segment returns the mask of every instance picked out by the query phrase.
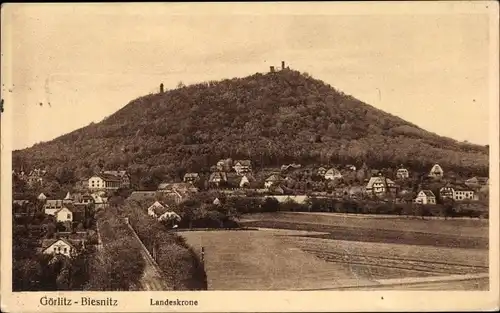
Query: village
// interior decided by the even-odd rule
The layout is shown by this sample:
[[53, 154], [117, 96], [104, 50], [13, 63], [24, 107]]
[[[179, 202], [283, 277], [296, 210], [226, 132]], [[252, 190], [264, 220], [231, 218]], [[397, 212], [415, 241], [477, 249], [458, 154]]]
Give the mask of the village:
[[[210, 173], [201, 173], [189, 172], [184, 174], [182, 182], [164, 182], [158, 185], [157, 190], [132, 190], [130, 175], [125, 171], [104, 171], [82, 181], [74, 188], [75, 192], [63, 191], [59, 194], [48, 194], [41, 192], [33, 204], [33, 200], [13, 198], [13, 216], [15, 221], [20, 221], [29, 214], [29, 207], [39, 207], [49, 223], [53, 224], [55, 230], [40, 240], [39, 249], [44, 254], [60, 254], [70, 257], [75, 255], [90, 242], [96, 243], [95, 236], [96, 229], [93, 216], [96, 211], [103, 210], [110, 205], [109, 198], [119, 190], [128, 190], [128, 200], [149, 201], [151, 205], [144, 208], [148, 215], [159, 220], [173, 221], [172, 228], [182, 217], [175, 210], [176, 206], [199, 192], [212, 191], [225, 196], [241, 198], [248, 197], [275, 198], [279, 203], [292, 202], [303, 204], [312, 199], [365, 200], [383, 203], [391, 202], [430, 206], [446, 203], [472, 203], [487, 199], [488, 195], [488, 177], [473, 177], [460, 182], [459, 178], [447, 176], [440, 165], [436, 164], [423, 175], [412, 173], [402, 166], [394, 170], [389, 169], [379, 170], [370, 169], [364, 164], [358, 169], [353, 165], [330, 167], [314, 167], [297, 164], [286, 164], [278, 168], [264, 168], [254, 171], [251, 160], [240, 160], [222, 159], [210, 169]], [[43, 188], [45, 171], [40, 169], [34, 169], [27, 175], [22, 171], [12, 173], [29, 185]], [[213, 204], [218, 205], [222, 199], [214, 198]]]

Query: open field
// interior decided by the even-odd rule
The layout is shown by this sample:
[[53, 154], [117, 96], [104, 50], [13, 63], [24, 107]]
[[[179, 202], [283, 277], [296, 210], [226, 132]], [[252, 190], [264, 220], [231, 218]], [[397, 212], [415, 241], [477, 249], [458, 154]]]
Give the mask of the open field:
[[[405, 278], [422, 279], [429, 277], [447, 277], [451, 275], [484, 273], [488, 271], [488, 250], [447, 248], [429, 246], [326, 239], [315, 238], [328, 233], [277, 229], [262, 229], [258, 231], [203, 231], [179, 232], [198, 253], [201, 247], [205, 247], [205, 268], [207, 273], [209, 290], [289, 290], [340, 289], [344, 287], [371, 286], [362, 288], [382, 288], [384, 280]], [[437, 289], [444, 288], [448, 290], [477, 289], [484, 290], [488, 288], [488, 278], [477, 280], [442, 282], [438, 280], [430, 282], [412, 283], [396, 283], [398, 289]]]
[[390, 218], [369, 216], [352, 215], [346, 214], [324, 213], [290, 212], [278, 212], [274, 213], [257, 213], [244, 216], [243, 221], [248, 220], [258, 220], [303, 223], [312, 223], [317, 225], [343, 226], [348, 227], [365, 228], [375, 230], [382, 230], [419, 232], [431, 234], [451, 235], [457, 237], [488, 238], [488, 220], [469, 219], [423, 220], [419, 218], [395, 217]]

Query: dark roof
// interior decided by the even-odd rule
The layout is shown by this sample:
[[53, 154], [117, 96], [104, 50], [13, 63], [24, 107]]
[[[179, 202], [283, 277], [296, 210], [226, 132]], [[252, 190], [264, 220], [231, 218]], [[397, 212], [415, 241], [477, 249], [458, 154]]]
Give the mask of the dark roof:
[[126, 199], [131, 200], [139, 200], [155, 198], [157, 194], [157, 192], [155, 191], [135, 191], [131, 193], [131, 195]]
[[428, 197], [435, 197], [435, 196], [431, 190], [421, 190], [421, 192], [422, 192]]
[[103, 173], [102, 173], [95, 175], [95, 176], [99, 177], [104, 180], [106, 181], [110, 181], [121, 182], [121, 177], [116, 175]]
[[193, 172], [191, 173], [186, 173], [184, 176], [184, 178], [198, 178], [199, 176], [199, 174], [197, 173], [193, 173]]
[[274, 174], [270, 176], [265, 180], [268, 181], [280, 181], [284, 179], [280, 176], [281, 175], [276, 174]]

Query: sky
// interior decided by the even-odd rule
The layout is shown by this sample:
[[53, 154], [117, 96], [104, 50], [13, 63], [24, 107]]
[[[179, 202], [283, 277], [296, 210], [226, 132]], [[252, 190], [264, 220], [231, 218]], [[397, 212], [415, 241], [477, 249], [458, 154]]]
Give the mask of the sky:
[[7, 99], [4, 110], [12, 110], [12, 149], [21, 149], [42, 141], [47, 141], [111, 115], [135, 98], [158, 90], [160, 82], [172, 90], [180, 80], [186, 84], [244, 76], [268, 71], [270, 65], [279, 66], [282, 59], [293, 69], [305, 72], [367, 103], [440, 135], [480, 144], [488, 144], [491, 77], [491, 15], [481, 7], [467, 8], [445, 4], [435, 7], [369, 4], [355, 10], [355, 4], [249, 4], [157, 4], [57, 4], [6, 5], [2, 7], [2, 59], [2, 72], [9, 74], [2, 81], [2, 98]]

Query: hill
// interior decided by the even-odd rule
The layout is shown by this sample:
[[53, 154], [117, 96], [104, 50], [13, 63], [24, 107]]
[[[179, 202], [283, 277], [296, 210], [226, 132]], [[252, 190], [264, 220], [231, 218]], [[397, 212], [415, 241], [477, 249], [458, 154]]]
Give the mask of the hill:
[[138, 98], [101, 122], [92, 124], [52, 140], [13, 153], [13, 168], [46, 167], [51, 175], [65, 174], [72, 181], [86, 176], [103, 167], [109, 169], [125, 168], [135, 175], [149, 173], [151, 183], [167, 177], [178, 177], [186, 171], [206, 171], [221, 158], [251, 159], [257, 167], [296, 162], [307, 164], [365, 163], [375, 168], [404, 165], [415, 170], [429, 170], [433, 163], [440, 163], [446, 171], [453, 171], [464, 175], [475, 174], [488, 175], [488, 147], [463, 143], [428, 132], [400, 118], [377, 109], [337, 90], [328, 84], [296, 71], [286, 69], [278, 72], [263, 74], [259, 73], [246, 77], [207, 82], [178, 88], [167, 92], [148, 95]]

